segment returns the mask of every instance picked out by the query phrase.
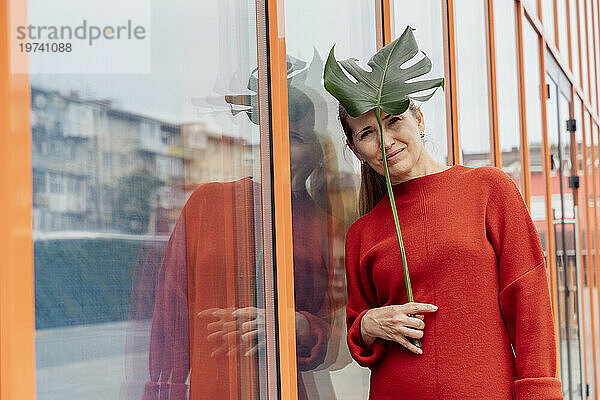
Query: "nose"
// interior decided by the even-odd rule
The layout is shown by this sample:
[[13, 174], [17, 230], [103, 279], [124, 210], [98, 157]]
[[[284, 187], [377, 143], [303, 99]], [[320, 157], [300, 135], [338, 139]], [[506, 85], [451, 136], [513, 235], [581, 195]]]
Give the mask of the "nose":
[[[390, 132], [386, 131], [388, 130], [384, 128], [383, 131], [383, 142], [386, 150], [389, 150], [393, 146], [395, 142]], [[380, 151], [381, 149], [381, 138], [380, 140]]]

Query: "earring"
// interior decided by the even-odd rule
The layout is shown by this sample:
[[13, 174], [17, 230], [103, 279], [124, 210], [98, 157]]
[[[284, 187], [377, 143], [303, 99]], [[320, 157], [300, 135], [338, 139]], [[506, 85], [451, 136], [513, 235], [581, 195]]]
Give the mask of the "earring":
[[424, 138], [425, 135], [424, 132], [421, 131], [420, 133], [420, 137], [423, 138]]
[[364, 165], [366, 164], [366, 161], [365, 160], [361, 160], [361, 164]]

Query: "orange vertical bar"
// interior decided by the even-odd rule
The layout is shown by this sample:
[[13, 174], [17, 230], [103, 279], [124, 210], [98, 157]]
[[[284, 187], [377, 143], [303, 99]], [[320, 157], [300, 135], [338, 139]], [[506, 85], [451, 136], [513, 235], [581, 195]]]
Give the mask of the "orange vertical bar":
[[391, 42], [394, 37], [394, 28], [391, 21], [393, 12], [392, 13], [393, 7], [392, 0], [375, 0], [376, 36], [376, 48], [378, 50]]
[[0, 210], [0, 251], [3, 256], [3, 261], [0, 267], [0, 398], [4, 400], [35, 400], [35, 361], [34, 350], [35, 338], [34, 315], [32, 224], [32, 200], [30, 102], [29, 78], [27, 74], [10, 75], [10, 62], [23, 55], [10, 53], [9, 24], [11, 17], [27, 26], [26, 2], [5, 0], [0, 0], [0, 72], [0, 184], [2, 188], [0, 198], [1, 205]]
[[520, 0], [515, 2], [516, 12], [515, 11], [516, 19], [517, 39], [518, 43], [517, 48], [519, 83], [520, 120], [521, 126], [521, 151], [522, 179], [524, 191], [523, 195], [528, 208], [530, 209], [530, 199], [531, 189], [530, 185], [529, 162], [528, 142], [527, 138], [525, 85], [524, 70], [523, 37], [523, 19], [524, 13], [523, 4]]
[[458, 123], [457, 84], [455, 50], [454, 15], [453, 0], [441, 0], [442, 4], [443, 24], [444, 48], [445, 75], [449, 81], [449, 85], [445, 85], [446, 110], [447, 126], [450, 133], [447, 137], [448, 143], [448, 165], [460, 164], [461, 160], [461, 155], [459, 143]]
[[395, 36], [395, 28], [393, 22], [393, 0], [382, 0], [383, 18], [383, 30], [384, 46], [392, 42]]
[[268, 26], [269, 67], [271, 80], [271, 122], [272, 142], [274, 215], [276, 274], [279, 351], [279, 365], [281, 392], [281, 399], [297, 400], [297, 381], [295, 319], [294, 284], [291, 197], [289, 146], [287, 71], [286, 61], [284, 0], [275, 0], [267, 2]]
[[588, 247], [586, 256], [587, 260], [587, 270], [588, 290], [590, 302], [590, 312], [592, 332], [592, 342], [594, 373], [594, 393], [598, 393], [598, 380], [596, 356], [597, 352], [596, 334], [595, 331], [596, 317], [593, 299], [593, 287], [594, 277], [593, 268], [594, 262], [592, 256], [592, 250], [591, 219], [590, 215], [592, 211], [589, 209], [590, 187], [589, 183], [591, 178], [589, 176], [587, 163], [588, 159], [587, 142], [586, 138], [587, 134], [584, 129], [585, 124], [583, 122], [586, 117], [586, 110], [582, 107], [581, 124], [582, 128], [583, 165], [585, 183], [584, 190], [585, 202], [586, 234]]
[[495, 38], [494, 25], [493, 0], [487, 0], [486, 5], [486, 33], [488, 46], [487, 59], [489, 75], [488, 75], [489, 113], [490, 117], [489, 121], [490, 125], [490, 153], [492, 165], [501, 168], [502, 166], [501, 153], [499, 143], [498, 120], [498, 113], [496, 81], [495, 54]]
[[[538, 56], [540, 60], [540, 82], [541, 86], [539, 92], [541, 104], [542, 140], [542, 161], [544, 174], [545, 188], [545, 204], [548, 234], [546, 237], [546, 246], [550, 268], [551, 293], [553, 317], [554, 317], [556, 344], [558, 350], [558, 324], [556, 274], [556, 261], [554, 257], [555, 252], [554, 243], [554, 235], [553, 216], [551, 202], [551, 191], [549, 147], [546, 104], [546, 94], [545, 61], [546, 45], [543, 33], [539, 37], [539, 52]], [[557, 365], [559, 365], [559, 356], [561, 351], [557, 351]], [[541, 8], [541, 0], [538, 0], [538, 4]], [[560, 377], [560, 369], [558, 373]]]
[[268, 23], [266, 7], [266, 2], [262, 0], [256, 0], [256, 24], [257, 46], [259, 123], [260, 135], [260, 164], [262, 231], [264, 291], [265, 321], [267, 400], [278, 400], [277, 336], [276, 315], [276, 295], [275, 284], [272, 207], [272, 183], [270, 123], [269, 99], [270, 93], [269, 89], [268, 50]]

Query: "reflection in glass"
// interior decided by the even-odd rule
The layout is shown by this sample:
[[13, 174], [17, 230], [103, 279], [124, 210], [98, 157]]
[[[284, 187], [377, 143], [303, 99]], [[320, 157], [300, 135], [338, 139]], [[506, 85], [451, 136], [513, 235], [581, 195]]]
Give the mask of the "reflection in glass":
[[566, 130], [566, 122], [570, 117], [570, 101], [558, 87], [550, 75], [546, 75], [549, 88], [549, 97], [546, 102], [547, 110], [548, 134], [552, 164], [550, 178], [553, 191], [551, 201], [555, 242], [555, 251], [558, 325], [560, 360], [562, 387], [565, 398], [577, 398], [581, 385], [581, 357], [579, 345], [579, 330], [578, 299], [580, 294], [578, 288], [576, 262], [577, 253], [575, 246], [575, 226], [573, 222], [574, 214], [572, 191], [568, 184], [568, 177], [571, 173], [570, 147], [571, 143], [570, 132]]
[[[294, 266], [297, 321], [296, 333], [299, 399], [364, 399], [368, 397], [369, 372], [353, 361], [347, 348], [345, 314], [346, 297], [344, 255], [344, 238], [346, 230], [357, 218], [357, 198], [360, 168], [354, 156], [345, 144], [344, 135], [337, 117], [338, 103], [323, 87], [322, 78], [324, 57], [335, 43], [336, 59], [359, 58], [359, 63], [364, 69], [368, 59], [376, 50], [374, 3], [360, 0], [347, 0], [340, 2], [302, 1], [288, 0], [285, 6], [286, 49], [294, 67], [288, 71], [289, 127], [293, 224]], [[322, 328], [327, 330], [327, 334], [315, 335]]]
[[[397, 37], [403, 32], [407, 25], [415, 28], [414, 35], [420, 47], [427, 50], [427, 54], [432, 63], [431, 76], [444, 76], [444, 62], [442, 10], [441, 2], [429, 1], [416, 3], [410, 0], [394, 0], [394, 14], [395, 32]], [[445, 96], [435, 95], [429, 101], [419, 104], [419, 108], [423, 112], [425, 125], [425, 148], [433, 158], [442, 163], [447, 165], [447, 134]], [[409, 8], [410, 12], [406, 12]]]
[[490, 154], [490, 121], [488, 95], [487, 55], [486, 28], [485, 20], [486, 15], [483, 1], [475, 2], [454, 2], [455, 20], [469, 21], [469, 24], [455, 24], [458, 103], [458, 116], [460, 143], [462, 154], [462, 164], [469, 166], [478, 166], [491, 165]]
[[495, 37], [499, 39], [495, 41], [496, 67], [496, 87], [498, 106], [498, 135], [501, 153], [503, 171], [513, 178], [518, 187], [523, 191], [521, 180], [520, 135], [521, 124], [519, 102], [515, 100], [519, 98], [516, 44], [515, 10], [516, 4], [511, 2], [494, 2], [494, 21]]
[[524, 56], [529, 60], [524, 65], [527, 138], [529, 149], [529, 166], [531, 190], [530, 207], [532, 218], [538, 231], [546, 259], [546, 265], [549, 265], [546, 250], [546, 238], [547, 228], [545, 202], [544, 197], [545, 189], [542, 152], [541, 92], [539, 37], [531, 25], [524, 20], [523, 31], [523, 38]]
[[[577, 95], [574, 105], [574, 117], [577, 121], [576, 139], [578, 156], [577, 173], [580, 177], [580, 187], [578, 191], [578, 197], [579, 229], [581, 233], [580, 247], [582, 252], [582, 277], [583, 281], [582, 288], [582, 300], [583, 308], [582, 313], [585, 323], [584, 328], [585, 352], [587, 371], [586, 382], [593, 382], [595, 374], [595, 362], [594, 364], [595, 345], [592, 339], [592, 324], [595, 323], [596, 318], [594, 313], [592, 313], [591, 295], [593, 288], [591, 277], [593, 262], [591, 254], [588, 223], [590, 217], [588, 205], [586, 203], [586, 193], [591, 190], [588, 184], [587, 173], [587, 157], [589, 157], [589, 151], [583, 141], [584, 120], [582, 112], [582, 107], [581, 100]], [[595, 385], [590, 385], [590, 397], [594, 399]]]
[[[590, 115], [584, 110], [583, 128], [586, 139], [587, 155], [586, 165], [587, 173], [586, 184], [588, 188], [586, 205], [588, 206], [589, 218], [587, 222], [590, 233], [590, 241], [588, 246], [588, 250], [590, 254], [591, 261], [588, 266], [590, 269], [588, 283], [591, 287], [589, 300], [594, 311], [594, 328], [597, 335], [599, 322], [596, 317], [598, 313], [597, 288], [597, 277], [596, 270], [597, 266], [596, 253], [596, 236], [597, 232], [596, 225], [596, 220], [597, 208], [593, 200], [594, 196], [594, 192], [597, 188], [594, 182], [595, 176], [593, 164], [594, 165], [597, 149], [594, 148], [595, 140], [592, 140], [592, 132], [590, 122]], [[596, 372], [597, 372], [598, 359], [597, 350], [590, 358]]]
[[152, 72], [148, 74], [31, 75], [32, 160], [36, 306], [36, 374], [38, 399], [150, 399], [261, 398], [266, 392], [265, 312], [263, 278], [262, 222], [260, 176], [260, 128], [243, 115], [234, 117], [224, 95], [251, 92], [247, 80], [257, 63], [255, 8], [253, 2], [234, 1], [208, 6], [203, 3], [153, 1]]

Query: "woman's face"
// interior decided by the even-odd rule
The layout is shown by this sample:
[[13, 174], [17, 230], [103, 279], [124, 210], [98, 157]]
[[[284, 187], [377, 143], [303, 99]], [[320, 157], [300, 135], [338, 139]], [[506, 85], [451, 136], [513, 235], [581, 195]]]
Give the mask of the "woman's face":
[[[383, 136], [388, 168], [392, 182], [399, 180], [392, 177], [400, 178], [407, 176], [419, 159], [424, 149], [423, 143], [420, 136], [424, 129], [423, 117], [420, 110], [416, 118], [412, 111], [408, 110], [399, 116], [391, 116], [382, 111], [381, 115], [383, 131]], [[351, 128], [353, 137], [353, 143], [346, 142], [354, 153], [361, 161], [366, 161], [378, 174], [385, 176], [382, 157], [380, 133], [374, 109], [356, 118], [348, 116], [348, 123]]]

